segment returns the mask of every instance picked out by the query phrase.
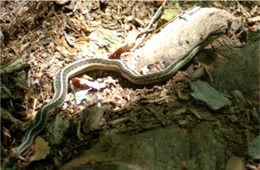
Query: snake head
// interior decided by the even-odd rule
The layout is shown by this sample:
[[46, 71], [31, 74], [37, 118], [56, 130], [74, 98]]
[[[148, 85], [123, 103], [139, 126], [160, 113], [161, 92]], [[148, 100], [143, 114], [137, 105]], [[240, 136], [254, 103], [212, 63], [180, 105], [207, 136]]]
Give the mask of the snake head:
[[226, 31], [220, 28], [218, 29], [213, 31], [209, 33], [206, 39], [208, 39], [205, 41], [211, 41], [211, 42], [218, 38], [226, 33]]

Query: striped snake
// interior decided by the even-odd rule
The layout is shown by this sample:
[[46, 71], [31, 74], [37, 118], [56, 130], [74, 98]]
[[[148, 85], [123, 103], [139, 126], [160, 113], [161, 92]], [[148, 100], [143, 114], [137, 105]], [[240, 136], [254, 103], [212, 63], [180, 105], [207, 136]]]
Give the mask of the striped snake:
[[128, 67], [126, 63], [120, 60], [114, 59], [106, 59], [98, 58], [84, 59], [76, 61], [63, 68], [62, 70], [58, 72], [54, 80], [54, 88], [55, 92], [52, 101], [42, 107], [37, 113], [34, 122], [31, 127], [27, 129], [27, 130], [20, 146], [16, 150], [16, 156], [21, 155], [27, 148], [31, 146], [36, 135], [37, 135], [44, 129], [47, 122], [47, 116], [49, 112], [53, 111], [56, 107], [61, 106], [64, 102], [67, 92], [68, 85], [67, 83], [69, 79], [81, 73], [93, 70], [100, 69], [110, 71], [114, 71], [119, 73], [131, 82], [138, 85], [144, 85], [156, 83], [167, 80], [173, 76], [178, 70], [189, 62], [202, 49], [216, 39], [223, 35], [224, 31], [222, 29], [218, 29], [208, 34], [205, 38], [196, 44], [188, 51], [182, 56], [177, 59], [170, 64], [167, 68], [160, 72], [143, 75], [138, 74], [133, 70]]

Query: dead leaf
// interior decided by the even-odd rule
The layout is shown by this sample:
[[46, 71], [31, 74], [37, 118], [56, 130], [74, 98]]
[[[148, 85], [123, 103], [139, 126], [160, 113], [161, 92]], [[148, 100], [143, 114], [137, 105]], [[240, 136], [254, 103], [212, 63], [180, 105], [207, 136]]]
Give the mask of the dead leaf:
[[110, 54], [108, 58], [113, 59], [120, 59], [121, 54], [127, 51], [128, 51], [134, 47], [135, 43], [136, 42], [132, 42], [125, 44], [116, 50], [111, 54]]
[[89, 89], [90, 87], [87, 83], [80, 81], [82, 80], [76, 77], [74, 78], [72, 78], [71, 81], [74, 87], [76, 87], [82, 89]]
[[89, 43], [90, 39], [88, 36], [83, 36], [85, 37], [82, 37], [78, 39], [77, 39], [74, 41], [75, 43], [85, 45]]
[[30, 158], [30, 162], [36, 161], [38, 160], [45, 159], [48, 154], [50, 153], [50, 147], [48, 146], [48, 142], [46, 142], [43, 138], [38, 136], [35, 140], [35, 144], [32, 147], [33, 151], [34, 149], [34, 153]]
[[80, 78], [73, 78], [72, 81], [73, 85], [78, 88], [83, 89], [90, 89], [90, 88], [98, 90], [103, 89], [107, 86], [106, 85], [104, 82], [102, 83], [95, 81], [90, 81], [86, 79]]

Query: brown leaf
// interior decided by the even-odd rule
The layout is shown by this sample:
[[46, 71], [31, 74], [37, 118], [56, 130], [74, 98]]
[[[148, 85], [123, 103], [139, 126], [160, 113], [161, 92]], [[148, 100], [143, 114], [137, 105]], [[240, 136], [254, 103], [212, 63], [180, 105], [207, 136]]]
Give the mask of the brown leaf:
[[81, 81], [82, 80], [76, 77], [74, 78], [72, 78], [71, 81], [74, 87], [76, 87], [82, 89], [89, 89], [90, 87], [85, 83]]
[[82, 37], [74, 41], [74, 43], [80, 44], [84, 45], [89, 43], [90, 39], [88, 36], [83, 36], [85, 37]]
[[125, 44], [119, 48], [114, 52], [111, 54], [110, 54], [108, 58], [111, 59], [119, 59], [122, 53], [123, 53], [130, 50], [135, 44], [135, 42], [132, 42]]
[[45, 157], [49, 154], [50, 150], [50, 147], [48, 146], [48, 142], [46, 142], [43, 138], [38, 136], [35, 140], [35, 144], [32, 147], [33, 151], [34, 149], [34, 153], [30, 158], [30, 162], [39, 160], [44, 159], [45, 159]]
[[87, 89], [91, 88], [96, 89], [98, 90], [103, 89], [107, 86], [106, 85], [103, 81], [103, 83], [100, 83], [95, 81], [91, 81], [81, 78], [73, 78], [72, 81], [73, 85], [78, 88], [81, 89]]

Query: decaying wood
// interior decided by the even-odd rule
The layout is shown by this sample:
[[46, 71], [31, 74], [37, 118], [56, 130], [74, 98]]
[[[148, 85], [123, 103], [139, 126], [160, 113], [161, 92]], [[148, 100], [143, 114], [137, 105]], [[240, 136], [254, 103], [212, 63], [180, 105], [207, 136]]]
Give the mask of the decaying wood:
[[[227, 11], [215, 8], [204, 8], [196, 7], [179, 16], [171, 23], [166, 26], [162, 31], [154, 36], [141, 48], [136, 53], [135, 61], [136, 59], [136, 70], [141, 71], [142, 68], [150, 64], [159, 63], [164, 68], [177, 58], [185, 54], [193, 45], [197, 43], [203, 38], [208, 35], [208, 33], [219, 28], [225, 29], [227, 33], [219, 39], [213, 42], [208, 48], [213, 48], [216, 52], [217, 56], [215, 60], [206, 66], [209, 71], [209, 73], [213, 75], [213, 81], [217, 88], [224, 90], [239, 90], [243, 93], [246, 93], [248, 97], [258, 98], [259, 90], [257, 87], [259, 83], [258, 79], [259, 75], [259, 57], [259, 48], [254, 48], [258, 45], [252, 45], [253, 47], [248, 47], [252, 50], [247, 50], [246, 46], [244, 50], [238, 50], [242, 47], [247, 44], [248, 38], [247, 31], [240, 18], [235, 17]], [[243, 51], [245, 51], [243, 55], [238, 55]], [[208, 54], [208, 58], [213, 57]]]
[[[150, 39], [142, 48], [137, 51], [138, 61], [136, 64], [136, 69], [140, 71], [142, 67], [160, 61], [165, 67], [171, 63], [172, 61], [186, 53], [193, 45], [197, 43], [203, 38], [208, 35], [208, 33], [219, 28], [227, 29], [234, 32], [241, 28], [242, 24], [239, 19], [231, 15], [227, 11], [215, 8], [204, 8], [196, 7], [179, 16], [171, 23], [166, 26], [162, 31]], [[232, 27], [235, 25], [233, 29]]]

